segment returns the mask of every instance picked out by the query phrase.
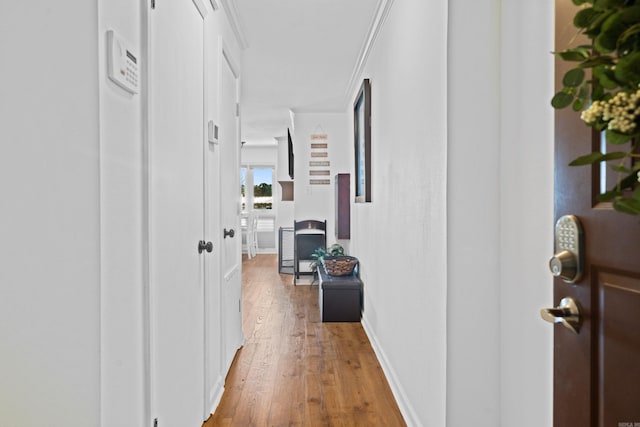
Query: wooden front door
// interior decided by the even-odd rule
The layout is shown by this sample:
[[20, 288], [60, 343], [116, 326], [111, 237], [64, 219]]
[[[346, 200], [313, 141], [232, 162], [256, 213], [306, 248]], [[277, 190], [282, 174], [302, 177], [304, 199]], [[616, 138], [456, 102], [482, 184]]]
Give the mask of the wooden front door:
[[[601, 146], [600, 135], [582, 122], [578, 114], [568, 108], [556, 112], [555, 123], [555, 215], [556, 219], [568, 214], [576, 215], [583, 227], [584, 253], [584, 271], [581, 278], [574, 283], [568, 283], [558, 278], [554, 279], [554, 302], [556, 307], [564, 297], [573, 298], [581, 309], [581, 325], [577, 333], [556, 323], [554, 336], [554, 427], [640, 427], [640, 218], [616, 212], [607, 204], [597, 202], [596, 198], [612, 172], [596, 166], [568, 167], [570, 161]], [[562, 50], [574, 44], [578, 30], [571, 24], [577, 9], [571, 0], [556, 0], [556, 50]], [[557, 91], [561, 88], [562, 77], [567, 70], [567, 63], [559, 60], [556, 64]]]

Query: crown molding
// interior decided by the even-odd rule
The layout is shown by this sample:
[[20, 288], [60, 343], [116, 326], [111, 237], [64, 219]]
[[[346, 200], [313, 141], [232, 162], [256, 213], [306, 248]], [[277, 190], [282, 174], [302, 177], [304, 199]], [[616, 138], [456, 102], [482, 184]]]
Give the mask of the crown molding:
[[200, 14], [203, 19], [207, 17], [208, 11], [203, 0], [192, 0], [193, 3], [198, 10]]
[[238, 12], [236, 6], [235, 0], [219, 0], [226, 14], [231, 28], [241, 49], [245, 50], [248, 46], [248, 43], [242, 27]]
[[348, 83], [345, 95], [345, 108], [349, 108], [353, 100], [352, 98], [354, 93], [359, 87], [361, 83], [360, 79], [369, 56], [375, 44], [377, 38], [382, 29], [393, 4], [394, 0], [378, 0], [374, 17], [371, 23], [362, 47]]

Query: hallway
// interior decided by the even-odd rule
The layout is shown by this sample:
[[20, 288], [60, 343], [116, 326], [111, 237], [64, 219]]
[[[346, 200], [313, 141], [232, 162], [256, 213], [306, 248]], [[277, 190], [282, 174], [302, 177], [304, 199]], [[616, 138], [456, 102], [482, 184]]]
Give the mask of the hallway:
[[246, 342], [239, 352], [227, 377], [224, 394], [215, 414], [205, 423], [203, 427], [224, 426], [405, 426], [404, 421], [367, 337], [360, 323], [321, 323], [319, 317], [317, 286], [292, 286], [290, 276], [277, 274], [277, 255], [259, 255], [251, 260], [243, 259], [243, 326]]

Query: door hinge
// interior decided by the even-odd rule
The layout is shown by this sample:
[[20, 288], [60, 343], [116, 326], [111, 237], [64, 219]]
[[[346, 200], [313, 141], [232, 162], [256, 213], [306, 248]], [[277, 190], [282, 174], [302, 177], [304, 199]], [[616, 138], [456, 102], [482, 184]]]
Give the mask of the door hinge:
[[239, 312], [241, 312], [241, 299], [239, 299], [238, 302]]
[[[151, 0], [151, 9], [155, 9], [156, 4], [156, 0]], [[157, 420], [153, 421], [156, 422], [157, 422]], [[154, 427], [156, 427], [155, 424]]]
[[[155, 418], [153, 422], [153, 427], [158, 427], [158, 418]], [[153, 3], [156, 0], [152, 0]]]
[[240, 117], [240, 104], [238, 103], [236, 103], [236, 117]]

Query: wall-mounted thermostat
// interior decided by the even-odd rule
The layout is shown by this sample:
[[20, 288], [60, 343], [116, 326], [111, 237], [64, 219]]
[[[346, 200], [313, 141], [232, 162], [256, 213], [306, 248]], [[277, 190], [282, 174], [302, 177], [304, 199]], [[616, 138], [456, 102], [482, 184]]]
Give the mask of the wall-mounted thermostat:
[[107, 31], [108, 75], [111, 80], [118, 85], [129, 92], [134, 94], [139, 92], [139, 60], [138, 56], [129, 43], [116, 34], [113, 30]]

